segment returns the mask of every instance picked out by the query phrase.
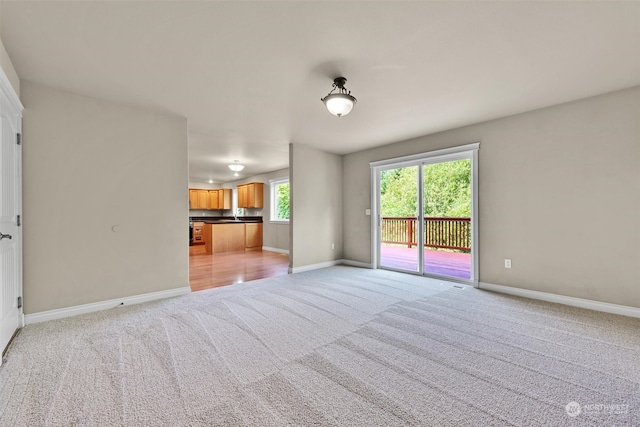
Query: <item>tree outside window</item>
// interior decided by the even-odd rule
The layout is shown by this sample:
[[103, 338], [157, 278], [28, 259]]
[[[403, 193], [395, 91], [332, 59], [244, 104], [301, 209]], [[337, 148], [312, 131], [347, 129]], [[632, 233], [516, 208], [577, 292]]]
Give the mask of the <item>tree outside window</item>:
[[290, 213], [290, 186], [288, 177], [281, 179], [273, 180], [270, 182], [271, 186], [271, 221], [289, 221]]

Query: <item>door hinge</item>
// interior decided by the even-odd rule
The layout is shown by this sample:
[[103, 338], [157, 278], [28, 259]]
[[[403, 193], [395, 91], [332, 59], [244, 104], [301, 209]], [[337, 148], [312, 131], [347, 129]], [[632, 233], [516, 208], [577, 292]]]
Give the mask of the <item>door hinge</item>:
[[21, 226], [21, 215], [17, 215], [16, 224], [17, 226]]
[[17, 145], [21, 145], [22, 143], [22, 138], [21, 133], [17, 133]]
[[22, 296], [19, 296], [18, 299], [17, 304], [17, 308], [22, 308]]

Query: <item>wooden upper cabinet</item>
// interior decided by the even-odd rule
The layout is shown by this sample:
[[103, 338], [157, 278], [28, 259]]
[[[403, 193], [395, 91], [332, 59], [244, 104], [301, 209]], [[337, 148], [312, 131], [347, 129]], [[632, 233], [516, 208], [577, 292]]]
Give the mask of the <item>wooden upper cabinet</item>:
[[210, 205], [209, 209], [216, 210], [220, 210], [231, 209], [231, 189], [220, 189], [218, 190], [209, 190], [210, 200]]
[[197, 190], [193, 189], [189, 189], [189, 209], [196, 209], [198, 202]]
[[189, 189], [189, 208], [193, 209], [216, 210], [231, 209], [231, 189], [218, 189], [214, 190], [198, 189]]
[[209, 195], [208, 190], [194, 189], [189, 189], [189, 203], [190, 201], [189, 209], [209, 209]]
[[243, 208], [247, 207], [247, 186], [245, 185], [238, 185], [237, 190], [237, 194], [238, 198], [237, 205], [238, 208]]
[[247, 208], [252, 208], [256, 207], [255, 204], [255, 188], [256, 184], [254, 183], [250, 183], [248, 184], [247, 185]]
[[238, 208], [263, 208], [264, 202], [264, 184], [255, 182], [256, 183], [250, 183], [238, 185]]
[[215, 210], [220, 209], [219, 206], [219, 190], [210, 190], [208, 191], [209, 195], [209, 209], [213, 209]]
[[263, 208], [264, 204], [264, 183], [251, 183], [249, 190], [249, 195], [254, 195], [250, 200], [250, 204], [251, 204], [250, 208]]
[[198, 197], [199, 205], [198, 209], [209, 209], [209, 194], [207, 190], [198, 190]]
[[230, 189], [220, 189], [219, 192], [219, 209], [231, 209], [232, 207], [232, 190]]

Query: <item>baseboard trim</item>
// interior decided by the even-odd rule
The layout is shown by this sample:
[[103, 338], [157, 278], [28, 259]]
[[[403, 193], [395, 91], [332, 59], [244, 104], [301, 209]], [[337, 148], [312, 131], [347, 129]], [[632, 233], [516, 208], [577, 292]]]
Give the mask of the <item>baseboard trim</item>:
[[299, 267], [289, 268], [289, 274], [294, 273], [292, 274], [324, 268], [330, 267], [342, 264], [343, 260], [334, 260], [321, 263], [307, 265]]
[[339, 259], [341, 260], [334, 260], [326, 262], [298, 267], [293, 268], [289, 268], [289, 274], [297, 273], [335, 266], [338, 265], [344, 265], [362, 268], [366, 268], [370, 269], [373, 268], [372, 264], [349, 260]]
[[263, 251], [267, 251], [285, 254], [289, 254], [289, 250], [271, 247], [263, 246], [262, 249]]
[[144, 294], [86, 304], [59, 309], [51, 310], [24, 315], [24, 321], [26, 325], [64, 318], [113, 308], [119, 306], [132, 305], [162, 299], [184, 295], [191, 292], [190, 287], [182, 287], [173, 289], [148, 293]]
[[362, 262], [350, 260], [342, 260], [342, 264], [344, 265], [362, 268], [373, 269], [373, 264], [369, 263]]
[[483, 282], [479, 282], [479, 288], [485, 290], [512, 295], [556, 303], [609, 313], [637, 318], [640, 318], [640, 308], [609, 303], [555, 294], [494, 284]]

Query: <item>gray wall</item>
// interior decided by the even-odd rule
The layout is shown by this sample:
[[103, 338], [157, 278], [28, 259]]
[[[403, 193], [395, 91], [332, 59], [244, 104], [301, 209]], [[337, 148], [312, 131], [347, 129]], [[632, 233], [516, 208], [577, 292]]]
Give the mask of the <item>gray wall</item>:
[[22, 99], [25, 106], [23, 125], [24, 133], [23, 165], [24, 261], [24, 298], [26, 314], [188, 286], [188, 244], [187, 233], [188, 199], [187, 121], [183, 118], [144, 111], [23, 82]]
[[15, 92], [20, 98], [20, 82], [17, 74], [1, 40], [0, 41], [0, 67], [3, 71], [7, 77]]
[[289, 168], [279, 170], [254, 176], [221, 185], [224, 188], [232, 188], [234, 191], [234, 197], [237, 197], [237, 185], [250, 182], [260, 182], [264, 183], [264, 204], [263, 209], [246, 209], [245, 216], [263, 216], [263, 247], [277, 249], [283, 251], [290, 251], [289, 240], [290, 225], [287, 223], [278, 223], [270, 221], [271, 198], [270, 185], [269, 181], [273, 179], [289, 177]]
[[188, 181], [188, 186], [189, 188], [200, 189], [217, 189], [221, 188], [221, 185], [216, 183], [204, 183]]
[[[342, 156], [328, 153], [299, 144], [290, 144], [291, 194], [291, 241], [290, 268], [302, 267], [341, 259], [343, 254], [343, 222], [342, 218], [343, 206], [343, 177]], [[333, 243], [335, 248], [330, 248]]]
[[[344, 258], [370, 264], [370, 222], [363, 210], [371, 207], [369, 162], [476, 142], [480, 142], [479, 159], [479, 278], [483, 282], [631, 306], [640, 308], [640, 220], [640, 87], [620, 91], [351, 154], [344, 157]], [[504, 258], [512, 258], [513, 269], [504, 269]]]

